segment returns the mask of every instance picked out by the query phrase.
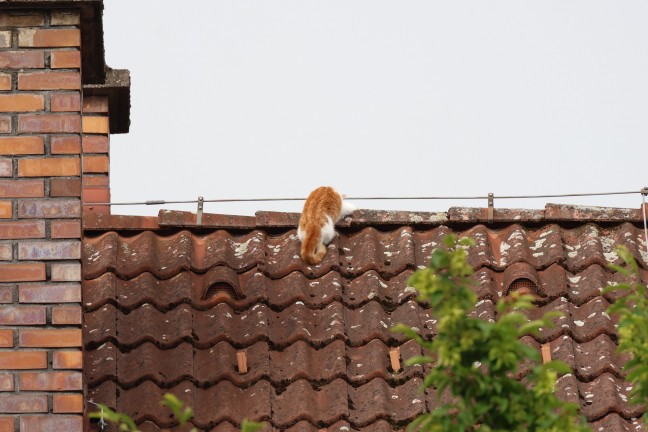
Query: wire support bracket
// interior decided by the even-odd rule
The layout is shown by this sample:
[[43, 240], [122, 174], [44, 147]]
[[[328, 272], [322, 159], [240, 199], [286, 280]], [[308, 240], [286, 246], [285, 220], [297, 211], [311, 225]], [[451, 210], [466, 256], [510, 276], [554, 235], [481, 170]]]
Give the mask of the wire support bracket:
[[488, 197], [488, 223], [492, 223], [494, 219], [494, 194], [489, 192]]
[[203, 214], [204, 202], [204, 198], [201, 196], [198, 197], [197, 206], [196, 223], [197, 227], [202, 225]]

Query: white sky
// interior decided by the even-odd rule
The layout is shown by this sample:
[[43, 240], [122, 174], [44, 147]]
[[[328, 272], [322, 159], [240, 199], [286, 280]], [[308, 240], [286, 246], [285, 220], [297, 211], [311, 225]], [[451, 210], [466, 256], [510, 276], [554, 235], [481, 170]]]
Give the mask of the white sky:
[[[497, 200], [497, 195], [524, 195], [639, 190], [648, 184], [648, 41], [648, 2], [641, 0], [435, 1], [333, 0], [323, 1], [105, 0], [104, 31], [107, 64], [131, 70], [131, 133], [111, 136], [111, 201], [179, 200], [233, 198], [304, 197], [318, 185], [331, 185], [350, 196], [472, 196], [496, 193], [495, 207], [543, 208], [546, 201], [639, 208], [641, 195], [513, 201]], [[363, 208], [443, 211], [452, 206], [485, 207], [485, 201], [356, 201]], [[252, 215], [255, 210], [301, 211], [302, 202], [237, 204], [207, 204], [205, 212]], [[195, 205], [113, 208], [113, 214], [156, 214], [161, 207], [195, 211]]]

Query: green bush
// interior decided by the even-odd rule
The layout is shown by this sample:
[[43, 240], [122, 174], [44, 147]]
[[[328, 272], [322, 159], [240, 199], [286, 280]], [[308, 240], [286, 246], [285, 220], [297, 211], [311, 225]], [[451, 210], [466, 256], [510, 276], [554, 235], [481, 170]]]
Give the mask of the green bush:
[[[95, 418], [115, 424], [120, 431], [129, 432], [140, 432], [135, 423], [128, 415], [111, 410], [110, 408], [103, 404], [97, 404], [100, 408], [100, 412], [95, 412], [89, 413], [89, 418]], [[193, 410], [189, 407], [185, 407], [183, 402], [174, 395], [170, 393], [166, 393], [160, 403], [169, 407], [181, 426], [186, 425], [193, 416]], [[241, 432], [255, 432], [266, 426], [262, 423], [252, 422], [244, 419], [241, 426]], [[192, 428], [190, 432], [197, 432], [197, 428]]]
[[[632, 389], [629, 394], [631, 403], [642, 405], [645, 410], [648, 406], [648, 300], [646, 296], [646, 287], [641, 281], [641, 276], [637, 263], [632, 254], [626, 246], [617, 246], [616, 251], [628, 267], [623, 267], [615, 265], [609, 265], [610, 268], [625, 276], [629, 280], [634, 280], [634, 283], [623, 283], [605, 288], [604, 293], [618, 290], [627, 291], [627, 295], [618, 299], [607, 309], [608, 314], [616, 314], [619, 318], [617, 331], [619, 344], [617, 351], [630, 354], [630, 359], [623, 369], [626, 374], [626, 380], [632, 384]], [[642, 417], [644, 424], [648, 424], [648, 411], [645, 411]]]
[[[533, 308], [533, 296], [513, 294], [498, 301], [496, 307], [499, 318], [495, 323], [467, 316], [477, 301], [469, 276], [474, 272], [467, 261], [467, 248], [473, 245], [472, 240], [464, 238], [457, 242], [453, 235], [444, 238], [445, 247], [434, 250], [427, 268], [415, 271], [408, 283], [418, 290], [420, 300], [429, 303], [437, 321], [437, 331], [432, 341], [425, 340], [409, 327], [399, 324], [395, 329], [418, 342], [430, 355], [412, 358], [406, 364], [433, 364], [430, 373], [424, 378], [423, 387], [435, 389], [438, 402], [445, 391], [450, 402], [441, 405], [429, 413], [422, 414], [409, 426], [408, 430], [439, 432], [465, 432], [524, 431], [563, 432], [590, 431], [578, 418], [578, 406], [561, 401], [553, 393], [558, 374], [571, 372], [568, 366], [558, 360], [541, 365], [538, 351], [520, 342], [521, 336], [537, 334], [540, 328], [552, 326], [551, 319], [559, 314], [548, 314], [538, 320], [530, 321], [522, 311]], [[521, 362], [530, 359], [535, 365], [522, 383], [514, 378]]]

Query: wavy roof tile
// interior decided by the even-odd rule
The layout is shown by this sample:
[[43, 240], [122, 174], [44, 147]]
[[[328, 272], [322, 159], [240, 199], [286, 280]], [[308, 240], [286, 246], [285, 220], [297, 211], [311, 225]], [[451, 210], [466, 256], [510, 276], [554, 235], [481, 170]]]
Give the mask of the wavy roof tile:
[[[479, 301], [473, 314], [484, 319], [496, 319], [495, 303], [519, 277], [533, 281], [538, 301], [534, 316], [554, 309], [563, 312], [552, 329], [544, 329], [537, 338], [526, 337], [524, 341], [535, 348], [548, 343], [552, 357], [567, 362], [573, 372], [560, 378], [556, 391], [562, 399], [577, 403], [594, 431], [642, 431], [646, 428], [637, 421], [643, 410], [628, 403], [629, 386], [621, 369], [628, 358], [616, 352], [615, 320], [604, 312], [619, 294], [601, 294], [602, 287], [622, 280], [606, 268], [607, 263], [621, 263], [613, 248], [621, 243], [629, 247], [639, 262], [644, 282], [648, 281], [648, 259], [638, 210], [580, 208], [550, 205], [543, 211], [496, 210], [494, 224], [485, 224], [484, 209], [454, 209], [442, 214], [359, 211], [341, 224], [324, 260], [319, 266], [307, 266], [300, 260], [295, 228], [299, 215], [260, 211], [255, 218], [204, 214], [202, 226], [195, 226], [195, 214], [163, 211], [158, 218], [87, 216], [83, 249], [83, 272], [85, 370], [89, 397], [132, 415], [143, 431], [182, 430], [158, 400], [169, 390], [195, 409], [193, 424], [200, 430], [235, 431], [244, 418], [268, 421], [275, 430], [300, 431], [402, 431], [417, 415], [439, 404], [433, 394], [418, 392], [425, 372], [420, 366], [404, 366], [405, 359], [421, 353], [418, 345], [389, 330], [399, 321], [419, 330], [426, 339], [434, 337], [436, 318], [426, 305], [418, 302], [407, 280], [414, 270], [424, 265], [443, 236], [451, 232], [475, 239], [476, 246], [470, 249], [469, 261], [475, 268], [475, 288]], [[393, 349], [398, 347], [400, 370], [392, 370]], [[241, 353], [245, 353], [246, 372], [238, 370]], [[528, 372], [528, 365], [523, 365], [520, 378]]]

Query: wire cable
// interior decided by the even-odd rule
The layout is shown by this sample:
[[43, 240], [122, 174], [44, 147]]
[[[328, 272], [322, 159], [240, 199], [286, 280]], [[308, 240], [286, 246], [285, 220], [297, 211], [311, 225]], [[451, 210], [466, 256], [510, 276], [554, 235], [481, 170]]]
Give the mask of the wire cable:
[[[346, 197], [345, 199], [354, 201], [367, 200], [487, 200], [489, 196], [408, 196], [402, 197], [378, 196], [376, 197]], [[640, 193], [643, 191], [625, 191], [621, 192], [576, 193], [558, 194], [526, 195], [515, 195], [493, 196], [497, 199], [528, 199], [551, 198], [576, 197], [596, 196], [625, 195]], [[176, 201], [156, 200], [152, 200], [140, 202], [90, 203], [84, 203], [83, 206], [115, 206], [148, 205], [187, 204], [193, 204], [198, 203], [200, 199], [196, 200], [182, 200]], [[239, 198], [209, 199], [201, 200], [205, 203], [224, 203], [247, 202], [266, 202], [289, 201], [305, 201], [306, 198], [283, 197], [285, 198]]]

